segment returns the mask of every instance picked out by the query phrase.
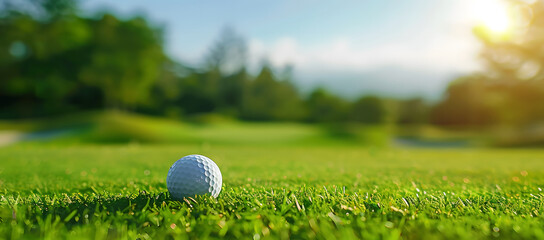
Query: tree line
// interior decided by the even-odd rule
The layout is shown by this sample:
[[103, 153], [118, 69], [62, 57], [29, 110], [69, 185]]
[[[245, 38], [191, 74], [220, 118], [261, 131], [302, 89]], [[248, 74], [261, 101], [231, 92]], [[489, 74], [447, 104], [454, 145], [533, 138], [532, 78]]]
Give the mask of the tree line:
[[66, 0], [60, 1], [44, 0], [15, 5], [5, 2], [0, 17], [0, 43], [1, 50], [0, 61], [0, 99], [2, 103], [0, 117], [5, 118], [46, 116], [76, 111], [110, 108], [174, 117], [180, 117], [214, 112], [246, 120], [265, 121], [297, 121], [320, 122], [353, 121], [368, 123], [381, 123], [386, 120], [387, 110], [383, 100], [373, 96], [362, 97], [354, 101], [343, 99], [319, 87], [309, 94], [301, 94], [293, 83], [290, 66], [279, 70], [264, 62], [258, 74], [250, 74], [246, 68], [246, 46], [244, 40], [231, 29], [226, 29], [210, 49], [202, 66], [193, 68], [170, 59], [163, 46], [163, 30], [152, 26], [145, 18], [137, 17], [122, 19], [110, 13], [100, 14], [96, 17], [85, 17], [77, 14], [77, 2]]
[[462, 77], [452, 82], [441, 100], [432, 105], [420, 98], [403, 100], [364, 95], [357, 99], [344, 99], [320, 87], [304, 95], [296, 87], [292, 78], [292, 67], [276, 69], [265, 62], [257, 73], [249, 73], [246, 67], [247, 51], [244, 39], [231, 29], [225, 29], [204, 58], [204, 64], [196, 67], [180, 63], [169, 57], [164, 48], [163, 29], [154, 26], [142, 17], [121, 18], [111, 13], [103, 13], [92, 16], [78, 14], [77, 2], [70, 0], [30, 0], [26, 1], [4, 1], [0, 11], [0, 118], [40, 117], [79, 111], [111, 108], [177, 118], [209, 113], [217, 113], [245, 120], [260, 121], [355, 122], [371, 124], [390, 122], [401, 124], [421, 124], [428, 123], [444, 126], [488, 126], [498, 124], [526, 125], [544, 120], [544, 76], [542, 69], [544, 53], [537, 50], [544, 46], [544, 5], [536, 3], [527, 5], [531, 8], [531, 21], [517, 33], [510, 36], [498, 36], [476, 26], [475, 33], [483, 44], [482, 55], [487, 67], [484, 72]]
[[478, 25], [474, 29], [474, 33], [483, 45], [480, 56], [483, 61], [485, 67], [483, 71], [459, 78], [452, 82], [445, 92], [444, 97], [433, 109], [430, 120], [434, 124], [445, 126], [493, 126], [498, 125], [521, 126], [535, 126], [544, 123], [544, 5], [540, 0], [530, 3], [523, 1], [509, 1], [513, 10], [517, 10], [516, 20], [510, 31], [500, 34], [492, 32], [484, 27]]

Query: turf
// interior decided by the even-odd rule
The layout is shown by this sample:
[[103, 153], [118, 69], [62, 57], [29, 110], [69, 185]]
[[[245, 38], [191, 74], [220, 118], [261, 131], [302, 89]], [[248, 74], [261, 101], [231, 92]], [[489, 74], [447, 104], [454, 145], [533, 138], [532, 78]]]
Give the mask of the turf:
[[334, 126], [296, 123], [289, 123], [259, 122], [255, 123], [243, 122], [211, 116], [203, 116], [197, 120], [187, 122], [116, 111], [105, 111], [101, 112], [86, 112], [49, 119], [34, 119], [14, 121], [0, 121], [0, 131], [30, 133], [22, 139], [32, 141], [47, 140], [47, 144], [53, 145], [106, 144], [141, 143], [150, 144], [203, 144], [243, 146], [273, 145], [277, 146], [288, 145], [304, 145], [308, 146], [323, 145], [369, 144], [377, 146], [384, 146], [388, 144], [390, 127], [384, 126], [365, 126], [354, 124], [335, 124]]
[[[0, 149], [0, 239], [38, 238], [49, 239], [195, 239], [218, 238], [267, 239], [355, 239], [359, 238], [380, 239], [431, 239], [435, 238], [466, 239], [490, 238], [525, 239], [544, 238], [543, 200], [544, 176], [544, 150], [479, 150], [475, 149], [435, 150], [392, 149], [352, 146], [292, 146], [188, 144], [164, 145], [64, 145], [19, 144]], [[198, 197], [179, 202], [171, 200], [165, 185], [165, 177], [170, 165], [180, 157], [192, 153], [201, 153], [215, 160], [222, 170], [224, 181], [223, 189], [218, 198]]]

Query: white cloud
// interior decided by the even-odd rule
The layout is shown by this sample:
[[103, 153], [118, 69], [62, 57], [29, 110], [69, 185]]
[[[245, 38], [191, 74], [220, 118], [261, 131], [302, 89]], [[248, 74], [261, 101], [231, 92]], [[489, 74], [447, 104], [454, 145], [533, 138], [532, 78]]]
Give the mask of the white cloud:
[[283, 66], [287, 64], [294, 64], [298, 66], [302, 66], [305, 65], [307, 55], [302, 53], [302, 50], [295, 39], [289, 37], [285, 37], [277, 40], [273, 43], [268, 45], [261, 41], [256, 39], [252, 39], [249, 43], [249, 60], [250, 64], [254, 66], [258, 66], [263, 60], [268, 61], [272, 64], [276, 66]]
[[[477, 59], [479, 44], [468, 32], [463, 38], [463, 34], [435, 35], [435, 37], [422, 36], [411, 39], [400, 39], [395, 42], [387, 42], [372, 46], [364, 44], [349, 38], [340, 38], [319, 44], [309, 45], [304, 45], [292, 37], [285, 37], [269, 43], [253, 38], [249, 43], [250, 63], [256, 71], [264, 59], [266, 59], [276, 67], [281, 67], [287, 64], [294, 64], [297, 82], [305, 89], [310, 89], [317, 85], [325, 86], [338, 93], [348, 96], [358, 96], [362, 93], [391, 94], [398, 97], [415, 96], [422, 96], [437, 100], [443, 90], [451, 80], [460, 74], [464, 74], [478, 70], [480, 65]], [[457, 35], [462, 37], [452, 37]]]
[[469, 35], [464, 37], [456, 37], [448, 36], [431, 38], [427, 37], [422, 37], [411, 39], [400, 39], [395, 42], [382, 43], [374, 46], [361, 44], [349, 38], [338, 38], [325, 43], [310, 45], [302, 45], [296, 39], [289, 37], [283, 37], [269, 44], [257, 39], [252, 39], [249, 44], [250, 60], [253, 64], [258, 64], [264, 59], [268, 59], [274, 66], [281, 66], [292, 63], [298, 71], [338, 71], [363, 72], [378, 68], [391, 66], [415, 70], [428, 71], [465, 72], [477, 69], [478, 65], [476, 58], [478, 50], [478, 43]]

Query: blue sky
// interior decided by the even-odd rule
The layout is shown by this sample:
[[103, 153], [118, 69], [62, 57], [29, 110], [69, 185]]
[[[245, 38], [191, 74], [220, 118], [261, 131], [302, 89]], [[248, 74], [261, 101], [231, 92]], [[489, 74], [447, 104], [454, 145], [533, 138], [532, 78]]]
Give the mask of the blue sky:
[[83, 11], [94, 11], [108, 9], [125, 16], [143, 14], [151, 19], [153, 23], [165, 27], [167, 49], [172, 57], [187, 63], [198, 64], [209, 47], [226, 26], [232, 27], [248, 41], [250, 64], [256, 66], [265, 58], [278, 68], [290, 63], [295, 66], [295, 76], [299, 85], [308, 89], [317, 85], [327, 86], [337, 92], [352, 95], [372, 93], [401, 96], [423, 95], [433, 99], [441, 94], [448, 82], [456, 76], [477, 70], [479, 66], [477, 59], [479, 44], [471, 34], [474, 18], [471, 8], [471, 0], [392, 0], [326, 1], [310, 0], [288, 1], [284, 0], [274, 1], [198, 1], [88, 0], [83, 2]]

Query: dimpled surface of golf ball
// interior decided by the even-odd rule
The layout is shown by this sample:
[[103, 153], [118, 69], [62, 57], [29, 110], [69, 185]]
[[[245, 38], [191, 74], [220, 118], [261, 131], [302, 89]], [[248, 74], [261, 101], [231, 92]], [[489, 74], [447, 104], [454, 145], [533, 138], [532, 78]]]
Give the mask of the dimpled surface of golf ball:
[[188, 155], [176, 161], [169, 170], [166, 181], [168, 190], [174, 199], [180, 200], [186, 197], [193, 197], [196, 195], [202, 195], [209, 194], [215, 198], [219, 195], [222, 185], [222, 175], [217, 165], [210, 159], [201, 155]]

